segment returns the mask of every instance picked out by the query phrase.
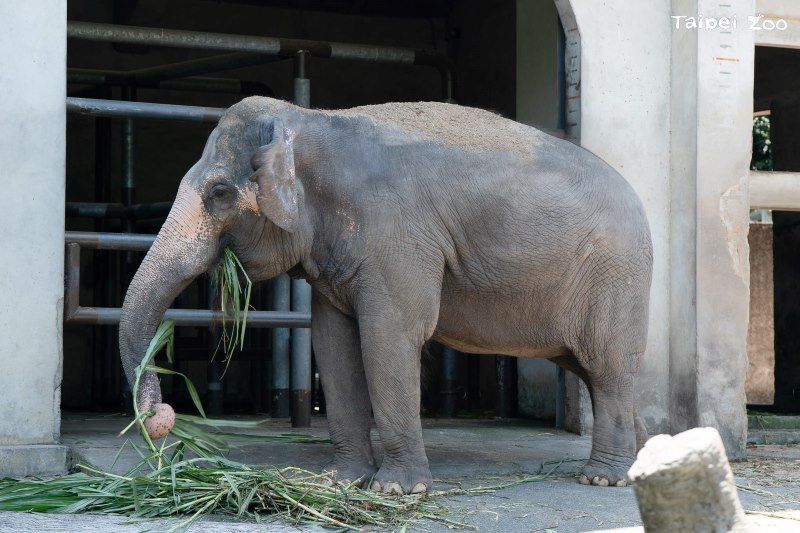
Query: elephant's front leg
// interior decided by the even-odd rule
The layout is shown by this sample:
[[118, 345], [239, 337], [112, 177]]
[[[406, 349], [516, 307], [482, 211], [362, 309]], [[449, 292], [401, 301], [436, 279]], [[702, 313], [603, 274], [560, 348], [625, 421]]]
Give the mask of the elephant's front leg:
[[361, 354], [358, 332], [355, 322], [333, 307], [325, 297], [314, 292], [312, 300], [313, 325], [312, 338], [317, 365], [319, 369], [326, 400], [329, 432], [335, 451], [333, 460], [326, 470], [335, 472], [338, 480], [368, 482], [377, 471], [370, 440], [371, 418], [371, 407]]
[[416, 305], [379, 298], [360, 308], [358, 317], [363, 357], [374, 415], [385, 454], [379, 470], [372, 484], [373, 490], [396, 493], [425, 492], [432, 484], [432, 478], [423, 442], [420, 415], [420, 352], [422, 344], [431, 333], [436, 319], [435, 312], [425, 312], [433, 306], [424, 304]]

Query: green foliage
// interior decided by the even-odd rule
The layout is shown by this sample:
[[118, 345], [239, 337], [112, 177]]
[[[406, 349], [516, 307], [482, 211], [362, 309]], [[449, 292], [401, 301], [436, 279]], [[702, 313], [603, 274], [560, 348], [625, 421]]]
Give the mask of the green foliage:
[[770, 132], [771, 123], [769, 116], [754, 117], [753, 124], [753, 151], [751, 165], [751, 170], [773, 170], [773, 162]]
[[[250, 306], [252, 283], [238, 258], [232, 250], [227, 248], [223, 251], [220, 261], [211, 273], [212, 287], [220, 292], [220, 304], [223, 315], [222, 336], [220, 340], [226, 355], [226, 372], [235, 348], [243, 349], [248, 310]], [[232, 324], [229, 332], [227, 317], [230, 313]]]

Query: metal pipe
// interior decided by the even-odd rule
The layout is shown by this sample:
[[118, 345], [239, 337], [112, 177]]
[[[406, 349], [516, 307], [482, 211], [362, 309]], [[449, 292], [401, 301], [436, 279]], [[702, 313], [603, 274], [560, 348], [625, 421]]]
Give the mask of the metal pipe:
[[[135, 201], [136, 184], [135, 177], [135, 140], [134, 131], [135, 127], [133, 119], [125, 118], [121, 124], [122, 149], [121, 154], [121, 197], [123, 205], [127, 208], [133, 205]], [[134, 263], [136, 251], [128, 250], [122, 254], [121, 276], [123, 287], [128, 287], [135, 273]], [[122, 368], [120, 366], [119, 371], [122, 378], [118, 381], [121, 385], [122, 407], [126, 409], [131, 405], [131, 388]], [[135, 87], [123, 87], [122, 92], [123, 100], [132, 101], [136, 99]], [[130, 218], [126, 218], [123, 222], [123, 231], [130, 234], [135, 232], [135, 222]]]
[[273, 55], [242, 53], [236, 53], [222, 54], [152, 67], [130, 71], [126, 73], [140, 82], [157, 82], [170, 79], [181, 78], [225, 70], [241, 68], [279, 61], [285, 59]]
[[[283, 328], [275, 328], [272, 333], [271, 349], [272, 355], [272, 395], [272, 401], [271, 412], [273, 417], [283, 418], [290, 416], [290, 330]], [[287, 274], [282, 274], [272, 280], [272, 306], [275, 311], [290, 311], [290, 290], [291, 280]]]
[[[292, 389], [291, 404], [292, 427], [310, 427], [311, 421], [312, 350], [310, 329], [293, 329], [291, 333], [291, 385]], [[309, 77], [310, 53], [306, 50], [298, 50], [295, 56], [294, 63], [293, 102], [297, 105], [306, 108], [310, 106], [310, 81]], [[304, 280], [300, 279], [291, 281], [291, 307], [293, 312], [310, 313], [311, 309], [311, 286]]]
[[[311, 333], [309, 329], [293, 328], [291, 334], [291, 411], [292, 427], [311, 427], [311, 372], [312, 368], [311, 359]], [[311, 307], [311, 286], [303, 280], [292, 280], [292, 291], [291, 306], [292, 312], [310, 315]]]
[[229, 78], [191, 77], [175, 79], [157, 80], [140, 79], [136, 75], [136, 71], [125, 72], [121, 71], [68, 68], [67, 79], [68, 83], [96, 85], [114, 85], [126, 87], [134, 87], [151, 88], [163, 90], [172, 90], [264, 95], [269, 96], [274, 94], [270, 87], [262, 83]]
[[[208, 407], [210, 414], [217, 416], [223, 414], [223, 391], [222, 376], [223, 372], [220, 360], [214, 357], [215, 353], [219, 346], [219, 330], [212, 325], [209, 328], [210, 343], [208, 345], [210, 349], [209, 358], [210, 363], [207, 367], [207, 385]], [[206, 285], [206, 292], [205, 296], [208, 307], [212, 308], [214, 304], [214, 284], [211, 276], [207, 276]]]
[[94, 202], [67, 202], [65, 213], [67, 217], [81, 217], [102, 219], [111, 218], [129, 218], [138, 219], [161, 218], [166, 217], [172, 205], [172, 202], [158, 202], [143, 204], [136, 204], [128, 206], [118, 203]]
[[65, 234], [65, 242], [78, 244], [83, 247], [108, 250], [128, 250], [147, 251], [152, 245], [155, 239], [156, 235], [94, 232], [67, 231]]
[[67, 111], [86, 115], [95, 116], [123, 118], [137, 118], [177, 120], [200, 122], [217, 122], [222, 116], [226, 109], [220, 108], [137, 102], [133, 102], [67, 97], [66, 102]]
[[79, 302], [80, 288], [80, 245], [76, 243], [65, 243], [65, 280], [64, 317], [69, 317], [74, 315], [80, 306]]
[[447, 418], [451, 418], [455, 417], [457, 409], [457, 396], [458, 392], [457, 385], [457, 371], [458, 355], [456, 351], [448, 347], [444, 347], [442, 351], [442, 385], [440, 393], [441, 397], [441, 416]]
[[329, 42], [216, 33], [83, 22], [68, 21], [67, 37], [94, 41], [156, 45], [171, 47], [256, 53], [274, 56], [291, 57], [299, 50], [307, 50], [317, 57], [326, 57], [349, 60], [414, 64], [416, 50], [407, 48]]
[[[134, 121], [130, 118], [125, 118], [122, 122], [122, 151], [121, 174], [121, 197], [123, 205], [128, 209], [135, 203], [136, 184], [135, 177], [135, 152]], [[132, 277], [133, 251], [127, 251], [124, 255], [123, 276], [126, 287]], [[123, 90], [123, 99], [127, 101], [135, 101], [135, 90], [126, 86]], [[128, 217], [124, 222], [123, 226], [125, 233], [135, 233], [135, 222]]]
[[[117, 353], [118, 348], [113, 328], [109, 327], [92, 328], [94, 340], [92, 373], [93, 377], [92, 393], [93, 405], [112, 406], [113, 385], [115, 381], [112, 377], [118, 360]], [[109, 196], [111, 169], [111, 119], [99, 117], [94, 119], [94, 201], [103, 203]], [[107, 251], [96, 251], [94, 255], [93, 284], [93, 302], [95, 306], [112, 306], [116, 298], [116, 276], [112, 275], [115, 270], [116, 257], [112, 257]], [[107, 87], [93, 88], [93, 97], [106, 98], [111, 97], [111, 89]], [[107, 223], [103, 220], [95, 220], [93, 229], [98, 232], [106, 231]]]
[[213, 33], [83, 22], [69, 21], [67, 31], [68, 37], [95, 41], [157, 45], [170, 47], [247, 52], [283, 57], [294, 57], [297, 52], [304, 51], [315, 57], [360, 61], [432, 66], [438, 69], [442, 76], [442, 89], [444, 101], [452, 101], [454, 97], [453, 90], [454, 85], [452, 64], [445, 57], [430, 51], [407, 48], [346, 43]]
[[500, 418], [507, 418], [511, 416], [511, 372], [511, 368], [512, 358], [508, 356], [495, 356], [496, 366], [496, 382], [497, 386], [496, 393], [496, 416]]
[[[255, 328], [271, 328], [278, 327], [309, 328], [311, 323], [311, 316], [309, 312], [249, 311], [247, 318], [247, 326]], [[174, 320], [176, 326], [206, 327], [212, 324], [222, 324], [224, 320], [230, 323], [232, 317], [219, 311], [198, 309], [168, 309], [164, 315], [164, 319]], [[119, 324], [121, 308], [78, 307], [71, 316], [65, 316], [65, 322], [72, 324], [97, 325], [115, 325]]]

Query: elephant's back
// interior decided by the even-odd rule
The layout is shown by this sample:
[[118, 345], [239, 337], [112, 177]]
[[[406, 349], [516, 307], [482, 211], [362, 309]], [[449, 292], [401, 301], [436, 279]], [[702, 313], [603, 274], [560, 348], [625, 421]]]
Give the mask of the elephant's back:
[[395, 102], [357, 107], [348, 109], [322, 112], [326, 114], [346, 118], [363, 118], [377, 126], [405, 133], [416, 138], [466, 150], [475, 153], [496, 151], [509, 152], [524, 158], [530, 158], [534, 156], [538, 148], [557, 139], [535, 128], [505, 118], [493, 112], [481, 109], [440, 102]]

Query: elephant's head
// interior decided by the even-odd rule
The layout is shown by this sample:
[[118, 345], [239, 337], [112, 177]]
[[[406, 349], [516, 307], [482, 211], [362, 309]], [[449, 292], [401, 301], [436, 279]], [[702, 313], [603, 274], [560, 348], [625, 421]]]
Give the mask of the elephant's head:
[[[120, 352], [127, 379], [133, 387], [136, 368], [140, 363], [163, 315], [174, 299], [191, 281], [215, 265], [225, 247], [230, 247], [237, 254], [251, 278], [257, 280], [266, 279], [286, 271], [300, 260], [305, 239], [302, 185], [296, 176], [293, 147], [297, 121], [287, 117], [297, 116], [294, 108], [274, 100], [261, 98], [245, 100], [229, 109], [211, 134], [200, 159], [183, 178], [170, 213], [129, 286], [123, 305], [120, 322]], [[154, 410], [157, 414], [144, 423], [152, 438], [160, 438], [168, 433], [174, 420], [174, 414], [169, 406], [162, 404], [160, 387], [155, 373], [146, 372], [141, 379], [137, 401], [141, 411]]]

